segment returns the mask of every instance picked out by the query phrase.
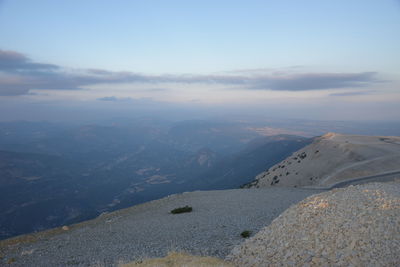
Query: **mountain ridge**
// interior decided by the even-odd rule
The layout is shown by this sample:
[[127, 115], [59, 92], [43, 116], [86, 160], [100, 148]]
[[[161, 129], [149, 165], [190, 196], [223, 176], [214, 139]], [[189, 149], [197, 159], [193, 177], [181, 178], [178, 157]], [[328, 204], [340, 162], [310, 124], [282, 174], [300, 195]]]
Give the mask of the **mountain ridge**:
[[289, 157], [268, 169], [268, 170], [258, 175], [253, 182], [249, 183], [246, 187], [290, 186], [296, 187], [313, 186], [323, 186], [327, 187], [336, 183], [349, 179], [357, 178], [365, 176], [371, 176], [392, 171], [400, 171], [400, 141], [400, 137], [388, 136], [377, 136], [347, 135], [335, 133], [328, 133], [314, 139], [313, 143], [295, 152]]

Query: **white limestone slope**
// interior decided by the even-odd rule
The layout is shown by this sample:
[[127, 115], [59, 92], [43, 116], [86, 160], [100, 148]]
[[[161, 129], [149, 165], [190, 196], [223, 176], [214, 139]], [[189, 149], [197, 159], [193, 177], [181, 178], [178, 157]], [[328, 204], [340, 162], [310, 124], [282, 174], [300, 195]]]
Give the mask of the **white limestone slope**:
[[400, 171], [400, 137], [363, 136], [357, 135], [346, 135], [334, 133], [329, 133], [315, 139], [313, 143], [301, 149], [280, 163], [275, 165], [265, 172], [259, 174], [249, 187], [290, 186], [300, 187], [303, 186], [329, 186], [339, 182], [349, 180], [360, 177], [383, 174], [389, 172]]
[[311, 196], [286, 210], [268, 226], [241, 244], [235, 247], [227, 258], [237, 266], [251, 267], [272, 266], [399, 266], [400, 258], [400, 234], [399, 230], [400, 220], [400, 182], [390, 183], [372, 183], [331, 190], [323, 193]]

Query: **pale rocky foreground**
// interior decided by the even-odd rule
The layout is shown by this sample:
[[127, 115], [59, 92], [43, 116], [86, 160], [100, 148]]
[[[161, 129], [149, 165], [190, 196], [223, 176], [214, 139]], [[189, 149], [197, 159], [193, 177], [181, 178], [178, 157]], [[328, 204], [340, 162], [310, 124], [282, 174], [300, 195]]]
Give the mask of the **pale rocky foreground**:
[[223, 266], [253, 267], [276, 266], [399, 266], [400, 262], [400, 181], [388, 183], [375, 183], [364, 185], [352, 186], [342, 189], [335, 189], [331, 191], [311, 196], [286, 210], [268, 226], [264, 228], [253, 237], [235, 247], [227, 257], [225, 263], [216, 258], [192, 256], [185, 254], [172, 253], [167, 257], [136, 262], [123, 266], [128, 267], [138, 266], [145, 267], [194, 266], [198, 267]]
[[[90, 221], [51, 230], [0, 241], [0, 266], [8, 266], [9, 261], [14, 266], [112, 266], [148, 258], [162, 257], [172, 251], [189, 253], [193, 255], [214, 256], [222, 259], [229, 254], [233, 247], [239, 244], [244, 240], [240, 235], [243, 230], [250, 230], [255, 234], [290, 206], [313, 194], [321, 192], [317, 190], [289, 188], [265, 188], [261, 189], [243, 189], [212, 191], [200, 191], [173, 195], [162, 199], [149, 202], [107, 214]], [[170, 213], [172, 209], [186, 205], [193, 207], [193, 212], [174, 215]]]
[[[315, 194], [303, 189], [289, 188], [267, 188], [256, 190], [230, 190], [187, 193], [151, 202], [105, 216], [92, 221], [66, 228], [60, 233], [39, 234], [0, 242], [1, 263], [5, 265], [9, 262], [15, 266], [114, 266], [132, 261], [131, 266], [310, 266], [399, 266], [400, 260], [400, 180], [388, 183], [375, 183], [347, 187]], [[183, 203], [187, 203], [197, 208], [191, 213], [174, 216], [167, 211]], [[165, 258], [144, 260], [143, 259], [163, 256], [170, 251], [186, 252], [196, 255], [212, 256], [222, 258], [226, 255], [225, 262], [207, 257], [192, 257], [186, 254], [172, 254]], [[246, 228], [258, 233], [241, 244], [239, 233]], [[170, 245], [173, 236], [175, 246]], [[284, 212], [284, 205], [290, 208]], [[231, 245], [237, 244], [231, 251]], [[281, 213], [277, 218], [275, 212]], [[291, 202], [296, 204], [289, 207]]]
[[352, 186], [342, 189], [337, 189], [312, 196], [289, 208], [270, 224], [244, 243], [234, 248], [227, 258], [238, 266], [305, 266], [400, 266], [400, 181], [388, 183], [375, 183], [364, 185]]

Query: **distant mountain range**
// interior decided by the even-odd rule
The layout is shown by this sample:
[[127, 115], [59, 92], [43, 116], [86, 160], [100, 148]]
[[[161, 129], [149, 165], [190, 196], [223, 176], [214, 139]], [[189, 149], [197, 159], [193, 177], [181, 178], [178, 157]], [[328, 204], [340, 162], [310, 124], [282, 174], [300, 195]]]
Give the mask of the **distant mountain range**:
[[211, 189], [236, 188], [252, 180], [255, 175], [283, 159], [296, 150], [310, 143], [311, 139], [296, 136], [282, 135], [264, 137], [243, 123], [200, 121], [167, 122], [142, 119], [121, 123], [112, 123], [104, 125], [70, 125], [24, 122], [0, 123], [0, 239], [31, 232], [90, 219], [100, 214], [184, 191]]

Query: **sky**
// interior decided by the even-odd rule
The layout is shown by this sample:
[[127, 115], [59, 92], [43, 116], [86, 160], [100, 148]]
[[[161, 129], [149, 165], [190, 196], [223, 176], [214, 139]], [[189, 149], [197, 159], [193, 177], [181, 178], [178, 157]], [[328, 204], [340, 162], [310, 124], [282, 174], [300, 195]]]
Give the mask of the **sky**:
[[400, 0], [342, 0], [332, 1], [308, 0], [186, 1], [167, 1], [37, 0], [0, 0], [0, 120], [25, 119], [29, 120], [62, 119], [62, 113], [74, 111], [81, 114], [90, 110], [103, 114], [113, 110], [128, 115], [138, 109], [144, 110], [195, 109], [213, 112], [232, 111], [265, 114], [269, 116], [329, 120], [400, 120]]

